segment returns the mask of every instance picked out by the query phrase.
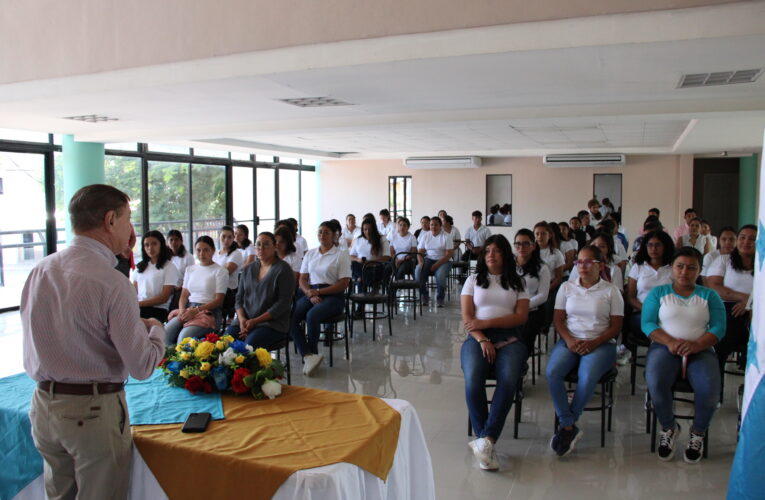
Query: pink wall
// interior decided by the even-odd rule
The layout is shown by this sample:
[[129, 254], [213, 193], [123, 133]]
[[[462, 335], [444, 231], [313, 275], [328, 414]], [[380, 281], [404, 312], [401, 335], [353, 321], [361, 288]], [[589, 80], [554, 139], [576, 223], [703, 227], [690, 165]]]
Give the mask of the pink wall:
[[485, 174], [513, 174], [513, 228], [493, 230], [511, 237], [519, 227], [531, 227], [540, 220], [567, 220], [579, 210], [586, 208], [586, 202], [592, 195], [593, 173], [622, 173], [624, 223], [631, 239], [638, 233], [650, 207], [658, 207], [662, 212], [662, 222], [672, 229], [678, 224], [685, 208], [691, 206], [692, 194], [693, 159], [691, 155], [667, 155], [663, 156], [628, 156], [627, 165], [621, 168], [550, 168], [543, 166], [541, 158], [501, 158], [484, 160], [484, 166], [478, 169], [432, 170], [413, 170], [405, 168], [400, 160], [323, 161], [319, 170], [321, 188], [319, 199], [322, 220], [336, 218], [342, 221], [349, 211], [359, 216], [367, 212], [376, 213], [387, 204], [387, 183], [389, 175], [412, 175], [413, 216], [432, 215], [442, 208], [452, 215], [461, 233], [470, 225], [470, 213], [477, 208], [485, 212]]

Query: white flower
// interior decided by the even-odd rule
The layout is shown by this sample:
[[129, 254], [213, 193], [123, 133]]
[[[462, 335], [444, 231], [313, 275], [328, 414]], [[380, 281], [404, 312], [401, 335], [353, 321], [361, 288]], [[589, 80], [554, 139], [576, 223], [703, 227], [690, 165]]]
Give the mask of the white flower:
[[248, 353], [252, 353], [254, 349], [252, 346], [252, 345], [247, 344], [246, 347], [246, 351], [247, 349]]
[[218, 362], [223, 365], [230, 366], [234, 364], [234, 360], [238, 354], [229, 346], [223, 353], [219, 355]]
[[270, 399], [273, 399], [280, 395], [282, 391], [282, 385], [274, 380], [268, 380], [263, 383], [261, 388], [265, 396], [266, 396]]

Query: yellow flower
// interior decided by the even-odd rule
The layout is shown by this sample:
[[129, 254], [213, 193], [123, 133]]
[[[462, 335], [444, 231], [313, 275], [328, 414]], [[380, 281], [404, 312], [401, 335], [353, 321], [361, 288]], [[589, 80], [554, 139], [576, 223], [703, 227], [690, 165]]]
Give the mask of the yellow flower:
[[196, 339], [192, 338], [191, 339], [189, 342], [190, 346], [193, 348], [197, 346], [198, 342]]
[[229, 335], [225, 335], [221, 338], [224, 340], [229, 343], [233, 342], [234, 340], [233, 336]]
[[263, 348], [259, 348], [255, 350], [255, 354], [259, 362], [261, 367], [265, 368], [269, 366], [272, 362], [271, 356], [269, 352]]
[[242, 355], [238, 355], [234, 360], [235, 363], [240, 364], [244, 363], [245, 359], [246, 358]]
[[183, 361], [187, 361], [189, 360], [191, 356], [190, 353], [186, 352], [183, 352], [180, 357]]
[[177, 352], [181, 352], [183, 349], [183, 345], [179, 344], [177, 344], [175, 349]]
[[185, 379], [189, 378], [190, 374], [189, 373], [186, 369], [182, 369], [179, 373], [180, 376]]
[[221, 351], [225, 350], [227, 346], [225, 342], [221, 340], [218, 340], [215, 345], [216, 349], [220, 350]]
[[179, 344], [184, 345], [188, 343], [192, 340], [193, 340], [193, 337], [184, 337]]
[[202, 362], [200, 366], [200, 370], [205, 371], [209, 371], [211, 368], [211, 364], [208, 362]]
[[205, 359], [209, 357], [212, 353], [215, 347], [213, 343], [209, 342], [202, 342], [197, 346], [194, 354], [200, 359]]

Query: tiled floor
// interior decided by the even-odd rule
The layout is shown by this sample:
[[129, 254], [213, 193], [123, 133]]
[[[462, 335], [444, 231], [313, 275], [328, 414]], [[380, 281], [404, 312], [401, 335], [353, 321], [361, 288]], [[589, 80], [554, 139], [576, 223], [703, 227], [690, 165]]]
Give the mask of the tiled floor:
[[[726, 401], [715, 416], [712, 426], [709, 458], [696, 465], [685, 464], [679, 455], [670, 463], [659, 462], [649, 451], [649, 436], [644, 432], [643, 385], [639, 385], [637, 395], [629, 396], [629, 367], [621, 368], [615, 391], [614, 430], [606, 436], [606, 448], [599, 447], [600, 418], [597, 412], [586, 413], [579, 422], [585, 434], [572, 455], [563, 459], [556, 458], [549, 447], [554, 415], [544, 377], [533, 386], [528, 378], [519, 439], [512, 439], [512, 411], [497, 446], [502, 470], [493, 473], [479, 470], [467, 445], [467, 416], [459, 352], [462, 339], [458, 302], [454, 296], [446, 308], [425, 310], [425, 316], [413, 321], [410, 314], [397, 316], [393, 323], [394, 334], [389, 338], [385, 322], [378, 323], [378, 341], [372, 342], [370, 333], [364, 334], [358, 321], [355, 338], [351, 340], [351, 361], [343, 360], [342, 345], [335, 345], [335, 365], [330, 369], [325, 362], [313, 378], [302, 377], [296, 355], [292, 359], [295, 370], [293, 384], [385, 397], [405, 399], [413, 403], [421, 420], [433, 461], [437, 498], [445, 500], [482, 498], [549, 499], [671, 498], [700, 500], [724, 498], [736, 441], [736, 400], [734, 391], [742, 379], [728, 375]], [[0, 314], [0, 377], [22, 370], [18, 313]], [[687, 429], [686, 425], [678, 446], [685, 447]]]

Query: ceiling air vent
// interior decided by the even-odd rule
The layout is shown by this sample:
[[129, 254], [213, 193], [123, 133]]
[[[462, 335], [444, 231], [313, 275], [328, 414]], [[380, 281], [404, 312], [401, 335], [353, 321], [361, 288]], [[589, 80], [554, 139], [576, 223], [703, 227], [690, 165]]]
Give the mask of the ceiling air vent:
[[545, 166], [550, 167], [583, 167], [606, 166], [624, 166], [626, 161], [624, 154], [616, 154], [608, 153], [606, 154], [549, 154], [544, 156], [543, 161]]
[[743, 83], [751, 83], [757, 80], [762, 73], [764, 69], [748, 69], [744, 70], [706, 73], [686, 74], [682, 76], [677, 88], [691, 88], [713, 86]]
[[82, 115], [63, 117], [66, 119], [91, 123], [104, 122], [114, 121], [118, 121], [120, 119], [102, 115], [91, 114], [87, 115]]
[[296, 98], [278, 99], [279, 101], [302, 108], [311, 107], [322, 107], [345, 106], [349, 106], [353, 104], [329, 97], [307, 97], [305, 98]]

